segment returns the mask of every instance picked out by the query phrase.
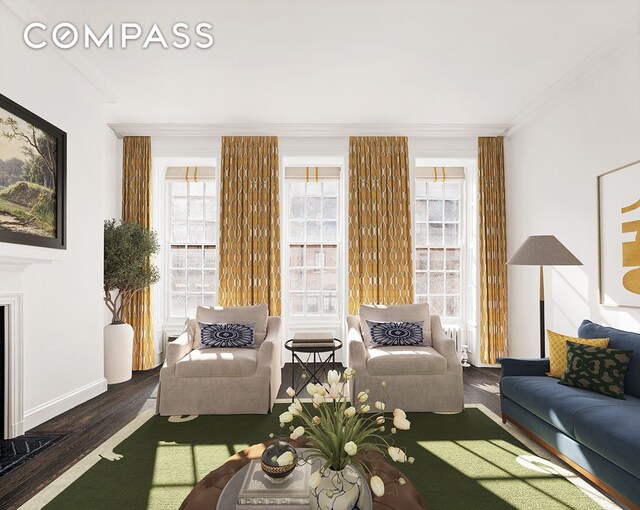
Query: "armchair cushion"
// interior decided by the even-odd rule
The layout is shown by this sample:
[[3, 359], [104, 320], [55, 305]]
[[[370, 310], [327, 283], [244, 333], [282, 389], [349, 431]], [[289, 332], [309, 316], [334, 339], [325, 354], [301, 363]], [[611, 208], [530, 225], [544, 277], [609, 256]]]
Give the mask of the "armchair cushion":
[[258, 353], [258, 349], [216, 348], [194, 349], [176, 363], [176, 377], [183, 377], [187, 378], [200, 377], [217, 377], [250, 376], [255, 373], [257, 365]]
[[381, 347], [373, 349], [368, 349], [368, 357], [367, 364], [368, 372], [372, 375], [427, 375], [444, 374], [447, 370], [447, 360], [432, 347], [411, 347], [392, 346], [388, 347]]
[[419, 303], [421, 304], [399, 305], [360, 305], [359, 312], [361, 330], [365, 345], [369, 348], [372, 344], [371, 335], [367, 321], [378, 322], [423, 322], [423, 331], [424, 343], [427, 347], [432, 345], [431, 334], [431, 321], [428, 303]]
[[[209, 324], [217, 323], [234, 324], [255, 324], [255, 343], [258, 347], [264, 340], [267, 333], [268, 309], [267, 304], [262, 305], [229, 307], [198, 307], [196, 313], [196, 321]], [[200, 345], [200, 328], [196, 326], [196, 336], [194, 345]]]

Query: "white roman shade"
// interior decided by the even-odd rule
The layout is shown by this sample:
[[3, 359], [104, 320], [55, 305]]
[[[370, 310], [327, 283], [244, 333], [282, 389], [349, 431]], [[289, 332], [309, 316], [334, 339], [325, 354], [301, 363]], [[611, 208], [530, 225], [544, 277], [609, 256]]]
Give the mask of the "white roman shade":
[[427, 179], [434, 182], [448, 182], [465, 180], [465, 171], [464, 167], [447, 167], [439, 166], [435, 167], [420, 166], [416, 168], [416, 178]]
[[207, 166], [202, 167], [198, 166], [190, 167], [185, 167], [167, 167], [166, 176], [166, 180], [193, 182], [197, 182], [215, 179], [215, 167]]
[[296, 180], [310, 182], [314, 182], [326, 180], [332, 180], [339, 179], [340, 175], [340, 167], [334, 166], [316, 166], [304, 167], [293, 166], [285, 168], [285, 178], [288, 180]]

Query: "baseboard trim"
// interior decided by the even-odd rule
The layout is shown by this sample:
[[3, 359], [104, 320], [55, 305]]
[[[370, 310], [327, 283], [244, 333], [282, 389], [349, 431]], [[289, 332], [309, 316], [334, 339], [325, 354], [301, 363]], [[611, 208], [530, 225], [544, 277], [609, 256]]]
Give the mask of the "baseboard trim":
[[104, 377], [99, 379], [40, 405], [29, 410], [24, 413], [24, 429], [27, 431], [67, 411], [86, 401], [99, 395], [107, 390], [107, 381]]
[[502, 423], [510, 423], [516, 427], [529, 438], [534, 441], [557, 457], [563, 461], [586, 478], [600, 489], [619, 501], [628, 507], [633, 510], [640, 510], [640, 507], [614, 489], [607, 485], [594, 475], [552, 446], [506, 414], [502, 413]]

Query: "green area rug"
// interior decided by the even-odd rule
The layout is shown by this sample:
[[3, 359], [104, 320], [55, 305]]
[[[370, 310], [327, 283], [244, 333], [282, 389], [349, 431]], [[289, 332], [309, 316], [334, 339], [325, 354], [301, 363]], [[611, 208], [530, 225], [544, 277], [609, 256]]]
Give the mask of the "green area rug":
[[[403, 445], [416, 460], [413, 465], [406, 464], [399, 466], [422, 494], [429, 510], [454, 509], [566, 509], [585, 510], [603, 508], [571, 481], [549, 468], [551, 464], [537, 457], [517, 439], [479, 408], [468, 408], [462, 413], [454, 415], [439, 415], [428, 413], [410, 413], [411, 430], [396, 435], [397, 445]], [[46, 510], [103, 509], [177, 509], [195, 484], [209, 472], [222, 464], [237, 451], [266, 439], [269, 433], [278, 431], [277, 416], [286, 406], [279, 403], [271, 415], [201, 416], [189, 421], [172, 422], [165, 417], [153, 416], [113, 449], [113, 455], [104, 454], [97, 462], [87, 459], [92, 466], [45, 506]], [[62, 488], [65, 474], [57, 483]]]

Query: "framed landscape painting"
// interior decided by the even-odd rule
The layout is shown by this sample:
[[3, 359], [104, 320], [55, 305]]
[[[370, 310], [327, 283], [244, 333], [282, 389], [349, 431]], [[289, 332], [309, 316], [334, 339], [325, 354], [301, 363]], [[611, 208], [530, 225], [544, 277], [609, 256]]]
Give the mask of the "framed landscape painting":
[[633, 307], [640, 308], [640, 160], [612, 171], [598, 177], [599, 228], [600, 302], [606, 306]]
[[66, 133], [28, 110], [0, 94], [0, 242], [13, 243], [65, 249], [65, 221], [66, 199], [65, 195], [66, 163]]

